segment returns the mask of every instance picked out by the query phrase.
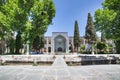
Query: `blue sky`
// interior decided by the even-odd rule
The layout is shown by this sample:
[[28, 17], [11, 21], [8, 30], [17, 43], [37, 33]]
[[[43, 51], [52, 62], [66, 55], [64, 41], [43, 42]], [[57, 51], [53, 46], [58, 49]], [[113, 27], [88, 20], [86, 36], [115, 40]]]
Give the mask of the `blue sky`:
[[47, 32], [46, 31], [45, 36], [51, 36], [52, 34], [52, 32], [68, 32], [69, 37], [70, 36], [73, 36], [74, 34], [74, 23], [76, 19], [78, 22], [80, 34], [80, 36], [84, 36], [85, 34], [85, 29], [87, 21], [87, 16], [90, 11], [91, 14], [93, 18], [94, 16], [94, 14], [97, 9], [102, 8], [102, 7], [101, 3], [105, 0], [53, 0], [54, 3], [56, 8], [56, 16], [54, 18], [52, 24], [53, 22], [53, 24], [49, 26]]

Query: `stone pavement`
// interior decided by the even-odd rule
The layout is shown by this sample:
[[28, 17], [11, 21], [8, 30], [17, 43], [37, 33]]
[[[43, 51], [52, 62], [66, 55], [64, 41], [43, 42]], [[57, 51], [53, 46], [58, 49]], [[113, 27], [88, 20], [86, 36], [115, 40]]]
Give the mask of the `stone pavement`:
[[67, 65], [64, 59], [63, 60], [63, 55], [59, 56], [61, 55], [56, 55], [56, 58], [53, 64], [52, 63], [52, 67], [67, 67]]
[[67, 66], [63, 58], [63, 56], [56, 56], [56, 58], [52, 66], [0, 66], [0, 80], [120, 80], [120, 65], [99, 65], [83, 66]]

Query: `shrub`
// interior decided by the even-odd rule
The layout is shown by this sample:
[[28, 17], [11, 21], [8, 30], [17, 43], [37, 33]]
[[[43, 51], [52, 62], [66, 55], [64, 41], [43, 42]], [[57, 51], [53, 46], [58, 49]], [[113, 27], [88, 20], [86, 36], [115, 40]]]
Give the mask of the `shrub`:
[[54, 55], [53, 58], [54, 59], [57, 57]]
[[35, 59], [33, 62], [33, 66], [38, 66], [38, 63]]
[[120, 60], [116, 60], [116, 63], [119, 64], [120, 64]]
[[98, 42], [96, 46], [96, 48], [100, 50], [101, 51], [97, 53], [104, 54], [105, 52], [106, 47], [107, 49], [107, 44], [103, 42]]
[[0, 63], [0, 65], [5, 65], [6, 63], [6, 61], [5, 60], [1, 60]]

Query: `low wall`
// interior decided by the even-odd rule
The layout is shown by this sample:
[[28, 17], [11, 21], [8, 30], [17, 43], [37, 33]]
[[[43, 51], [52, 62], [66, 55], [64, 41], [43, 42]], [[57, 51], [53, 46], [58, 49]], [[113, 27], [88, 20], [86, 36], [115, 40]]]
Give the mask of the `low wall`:
[[97, 54], [93, 55], [89, 54], [81, 54], [77, 55], [65, 55], [65, 61], [72, 61], [76, 62], [83, 61], [88, 61], [101, 60], [109, 60], [120, 59], [120, 54]]
[[29, 62], [34, 61], [37, 60], [35, 61], [48, 62], [53, 62], [54, 60], [54, 55], [0, 55], [0, 60], [3, 61], [23, 61], [21, 62], [25, 61], [28, 62], [31, 61]]
[[[64, 57], [62, 58], [64, 58], [66, 62], [84, 62], [89, 61], [87, 62], [91, 61], [95, 61], [97, 62], [101, 61], [120, 60], [120, 54], [97, 54], [93, 55], [89, 54], [76, 54], [74, 55], [59, 55]], [[21, 62], [19, 61], [23, 62], [25, 61], [28, 62], [32, 62], [30, 61], [34, 62], [32, 61], [45, 62], [54, 62], [55, 58], [55, 56], [58, 56], [56, 55], [0, 55], [0, 61], [16, 61]]]

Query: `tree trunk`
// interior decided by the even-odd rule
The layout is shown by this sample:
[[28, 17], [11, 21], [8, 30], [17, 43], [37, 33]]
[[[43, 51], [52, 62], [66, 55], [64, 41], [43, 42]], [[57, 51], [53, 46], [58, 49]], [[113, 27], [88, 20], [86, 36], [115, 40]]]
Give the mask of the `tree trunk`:
[[116, 40], [115, 42], [116, 48], [116, 53], [119, 54], [120, 54], [120, 40]]
[[10, 49], [10, 53], [14, 53], [14, 47], [15, 43], [14, 45], [14, 40], [15, 39], [11, 38], [9, 44]]
[[16, 49], [15, 52], [17, 54], [21, 53], [19, 51], [21, 48], [21, 33], [19, 31], [16, 37], [15, 48]]

